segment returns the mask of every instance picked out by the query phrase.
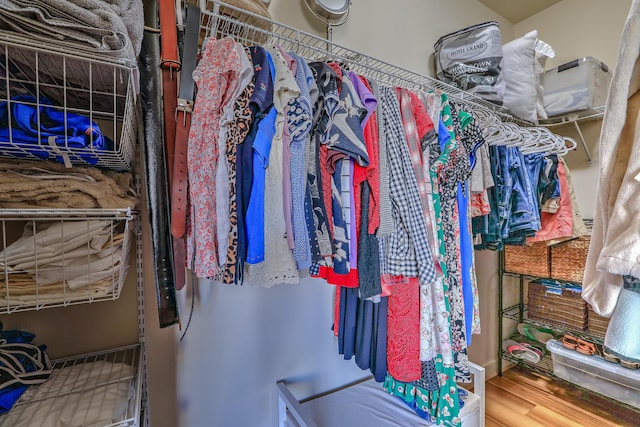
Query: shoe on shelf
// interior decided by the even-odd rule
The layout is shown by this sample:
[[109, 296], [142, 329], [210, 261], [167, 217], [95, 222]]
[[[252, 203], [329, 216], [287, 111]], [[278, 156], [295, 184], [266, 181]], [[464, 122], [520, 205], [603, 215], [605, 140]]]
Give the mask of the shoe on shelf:
[[532, 340], [540, 342], [546, 344], [546, 342], [550, 340], [555, 338], [551, 329], [545, 328], [538, 328], [534, 326], [524, 323], [519, 323], [517, 328], [519, 333], [524, 336]]
[[565, 334], [562, 339], [562, 343], [565, 348], [576, 351], [582, 354], [590, 356], [595, 355], [598, 351], [596, 345], [592, 343], [573, 336], [569, 334]]
[[523, 361], [535, 364], [539, 363], [541, 358], [541, 353], [538, 349], [534, 349], [528, 344], [519, 343], [511, 339], [503, 340], [502, 346], [503, 350], [508, 353], [515, 358], [522, 359]]
[[635, 370], [640, 369], [640, 363], [632, 361], [626, 360], [617, 356], [614, 352], [605, 346], [602, 347], [602, 352], [604, 359], [612, 363], [616, 363], [626, 368]]

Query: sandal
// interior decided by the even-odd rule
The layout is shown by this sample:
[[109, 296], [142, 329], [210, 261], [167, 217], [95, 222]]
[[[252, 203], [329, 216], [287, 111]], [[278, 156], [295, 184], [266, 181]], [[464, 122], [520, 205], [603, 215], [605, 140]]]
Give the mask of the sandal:
[[562, 341], [563, 346], [568, 349], [572, 350], [576, 350], [579, 344], [578, 340], [579, 339], [568, 334], [564, 334]]
[[554, 338], [553, 331], [547, 328], [537, 328], [531, 325], [524, 323], [519, 323], [517, 328], [519, 333], [524, 336], [532, 340], [544, 343]]
[[544, 352], [540, 349], [536, 347], [535, 346], [525, 342], [522, 342], [519, 344], [533, 351], [538, 354], [541, 359], [544, 355]]
[[598, 353], [597, 347], [594, 344], [568, 334], [565, 334], [562, 341], [564, 347], [571, 350], [574, 350], [582, 354], [590, 356]]
[[640, 363], [638, 362], [632, 362], [621, 359], [620, 360], [620, 365], [626, 368], [635, 370], [640, 369]]
[[504, 351], [508, 353], [514, 357], [522, 360], [527, 362], [536, 364], [540, 362], [540, 357], [539, 353], [533, 350], [522, 344], [510, 339], [506, 339], [508, 340], [503, 341], [502, 347]]
[[581, 339], [578, 339], [578, 345], [575, 350], [582, 354], [590, 356], [596, 354], [597, 350], [596, 346], [592, 343], [585, 341]]
[[622, 359], [616, 355], [609, 349], [604, 346], [602, 348], [602, 352], [604, 359], [612, 363], [618, 363], [622, 366], [626, 368], [635, 370], [640, 369], [640, 362], [634, 362]]

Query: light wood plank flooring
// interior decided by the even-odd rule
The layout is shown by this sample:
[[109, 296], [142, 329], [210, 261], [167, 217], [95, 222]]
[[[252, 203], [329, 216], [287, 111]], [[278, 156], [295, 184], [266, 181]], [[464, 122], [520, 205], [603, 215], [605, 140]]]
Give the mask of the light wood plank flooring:
[[486, 427], [606, 427], [623, 426], [636, 427], [640, 426], [640, 410], [635, 411], [563, 382], [557, 381], [514, 367], [503, 373], [502, 377], [491, 378], [486, 384]]

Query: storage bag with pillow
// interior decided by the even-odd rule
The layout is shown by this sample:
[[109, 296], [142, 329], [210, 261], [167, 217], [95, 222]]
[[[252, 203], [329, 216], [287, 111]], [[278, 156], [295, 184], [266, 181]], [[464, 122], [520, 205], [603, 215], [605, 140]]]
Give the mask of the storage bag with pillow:
[[440, 80], [495, 103], [502, 104], [505, 85], [501, 74], [503, 54], [500, 29], [497, 22], [492, 21], [465, 28], [441, 37], [434, 46], [437, 76]]

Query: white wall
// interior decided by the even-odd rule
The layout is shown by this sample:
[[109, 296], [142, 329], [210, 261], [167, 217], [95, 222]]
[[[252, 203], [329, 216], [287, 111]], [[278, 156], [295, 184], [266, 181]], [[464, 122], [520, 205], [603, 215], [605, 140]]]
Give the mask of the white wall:
[[[247, 286], [226, 286], [205, 282], [199, 283], [197, 300], [190, 328], [185, 338], [178, 346], [177, 377], [180, 427], [254, 426], [276, 426], [276, 404], [275, 381], [284, 378], [300, 383], [296, 390], [297, 397], [307, 396], [327, 388], [343, 385], [368, 374], [358, 369], [353, 361], [344, 361], [337, 353], [336, 341], [331, 332], [334, 288], [318, 280], [308, 279], [296, 286], [282, 285], [269, 289]], [[345, 25], [334, 29], [334, 42], [420, 73], [429, 73], [429, 56], [438, 37], [462, 27], [490, 20], [499, 20], [502, 28], [510, 37], [514, 33], [512, 25], [476, 1], [458, 0], [445, 2], [434, 0], [406, 0], [396, 3], [374, 1], [354, 1], [350, 18]], [[283, 23], [319, 34], [325, 31], [304, 9], [303, 0], [273, 0], [270, 9], [272, 16]], [[182, 293], [182, 311], [183, 327], [187, 323], [189, 299]], [[168, 425], [159, 420], [153, 426]]]

